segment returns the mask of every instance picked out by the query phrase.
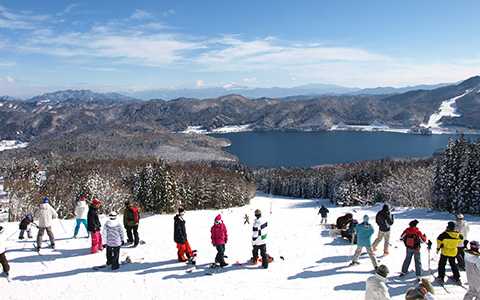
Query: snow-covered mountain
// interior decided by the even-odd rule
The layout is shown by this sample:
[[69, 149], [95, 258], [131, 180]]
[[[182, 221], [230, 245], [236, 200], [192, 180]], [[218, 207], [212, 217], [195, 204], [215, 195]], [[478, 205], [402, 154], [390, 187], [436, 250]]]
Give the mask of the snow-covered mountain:
[[64, 91], [59, 91], [48, 93], [33, 97], [27, 100], [29, 102], [109, 102], [113, 103], [122, 102], [136, 101], [137, 99], [117, 93], [99, 93], [88, 90], [62, 90]]

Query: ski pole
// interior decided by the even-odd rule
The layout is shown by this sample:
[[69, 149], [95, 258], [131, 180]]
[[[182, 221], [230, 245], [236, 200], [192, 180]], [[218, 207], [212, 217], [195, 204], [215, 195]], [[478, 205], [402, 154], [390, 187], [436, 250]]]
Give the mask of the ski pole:
[[17, 230], [13, 232], [10, 236], [8, 236], [6, 240], [10, 241], [13, 236], [17, 233], [18, 233], [19, 230], [17, 228]]
[[60, 219], [57, 219], [61, 226], [63, 231], [64, 231], [65, 234], [67, 234], [67, 232], [63, 224]]

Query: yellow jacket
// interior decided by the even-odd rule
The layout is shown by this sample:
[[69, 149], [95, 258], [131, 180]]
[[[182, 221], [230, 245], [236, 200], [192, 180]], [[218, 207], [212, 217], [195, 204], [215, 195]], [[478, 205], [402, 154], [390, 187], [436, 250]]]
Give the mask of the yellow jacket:
[[458, 246], [463, 243], [463, 235], [456, 231], [454, 231], [446, 230], [446, 231], [439, 235], [437, 239], [437, 253], [441, 248], [441, 254], [444, 256], [450, 257], [454, 257], [457, 255], [458, 251]]

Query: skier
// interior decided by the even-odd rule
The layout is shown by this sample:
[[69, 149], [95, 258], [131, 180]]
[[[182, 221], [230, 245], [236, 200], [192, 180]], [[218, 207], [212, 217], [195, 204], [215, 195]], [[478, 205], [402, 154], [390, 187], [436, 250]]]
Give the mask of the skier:
[[191, 261], [194, 265], [194, 256], [187, 238], [186, 228], [185, 223], [186, 223], [183, 217], [185, 213], [184, 207], [180, 207], [177, 214], [174, 218], [174, 240], [177, 245], [177, 256], [179, 262], [184, 262]]
[[257, 208], [254, 213], [255, 215], [255, 219], [253, 223], [253, 227], [252, 244], [253, 245], [251, 263], [256, 264], [258, 260], [258, 254], [259, 250], [262, 258], [262, 267], [266, 269], [268, 266], [270, 257], [267, 254], [266, 244], [267, 234], [267, 227], [268, 223], [262, 219], [261, 211]]
[[74, 213], [76, 217], [76, 225], [74, 231], [74, 238], [77, 238], [77, 236], [81, 225], [82, 223], [87, 231], [87, 238], [89, 237], [87, 225], [88, 210], [88, 206], [86, 202], [86, 198], [83, 194], [76, 202], [75, 209]]
[[90, 233], [91, 239], [91, 253], [93, 254], [103, 250], [102, 236], [100, 232], [101, 228], [101, 224], [98, 215], [98, 210], [101, 205], [101, 201], [95, 198], [92, 201], [89, 207], [87, 218], [87, 228]]
[[7, 259], [5, 254], [6, 252], [5, 242], [4, 239], [3, 234], [5, 230], [4, 231], [4, 227], [0, 226], [0, 265], [1, 263], [3, 269], [2, 276], [4, 276], [8, 278], [9, 276], [10, 267]]
[[[408, 273], [408, 268], [409, 268], [412, 257], [414, 257], [416, 274], [418, 280], [422, 275], [421, 253], [420, 251], [421, 247], [421, 243], [426, 243], [427, 239], [426, 235], [421, 232], [417, 227], [419, 220], [414, 220], [409, 223], [409, 228], [405, 229], [401, 236], [401, 240], [404, 242], [406, 249], [406, 256], [402, 268], [401, 272], [400, 277], [402, 277]], [[429, 241], [430, 246], [432, 241]]]
[[471, 241], [470, 244], [470, 249], [466, 251], [465, 256], [466, 270], [469, 287], [468, 291], [464, 297], [464, 300], [474, 300], [472, 299], [480, 300], [480, 260], [479, 243], [476, 241]]
[[35, 215], [39, 220], [38, 225], [38, 229], [36, 249], [37, 252], [40, 251], [44, 233], [46, 231], [50, 241], [50, 246], [53, 250], [55, 247], [55, 241], [53, 232], [51, 227], [53, 219], [58, 217], [57, 213], [49, 203], [49, 197], [44, 197], [40, 205], [35, 214]]
[[107, 265], [111, 266], [111, 270], [115, 270], [119, 268], [119, 262], [120, 248], [124, 243], [124, 233], [119, 222], [117, 220], [117, 213], [112, 211], [109, 215], [109, 220], [105, 224], [103, 230], [103, 235], [106, 241], [106, 253]]
[[433, 287], [431, 284], [427, 279], [423, 278], [417, 287], [411, 288], [407, 290], [405, 297], [406, 300], [435, 300], [434, 295], [433, 297], [434, 291]]
[[367, 279], [366, 283], [366, 287], [365, 300], [387, 300], [391, 299], [386, 284], [386, 280], [389, 273], [389, 269], [385, 265], [381, 265], [376, 268], [375, 274]]
[[249, 224], [250, 224], [249, 218], [248, 214], [245, 214], [244, 219], [244, 225]]
[[219, 267], [224, 267], [228, 265], [225, 261], [224, 257], [225, 247], [228, 240], [228, 236], [227, 229], [222, 219], [220, 214], [215, 217], [214, 224], [211, 228], [211, 236], [212, 244], [217, 250], [217, 254], [215, 258], [215, 262], [221, 266]]
[[123, 222], [125, 229], [127, 233], [127, 245], [133, 244], [133, 247], [137, 247], [139, 243], [139, 238], [138, 231], [140, 216], [139, 208], [135, 204], [129, 201], [125, 201], [125, 208], [123, 216]]
[[388, 255], [389, 253], [390, 228], [394, 222], [394, 218], [390, 211], [390, 208], [388, 204], [385, 204], [382, 209], [382, 210], [377, 213], [376, 218], [376, 223], [378, 224], [379, 228], [378, 236], [373, 243], [372, 247], [374, 252], [376, 252], [378, 244], [384, 239], [384, 256]]
[[319, 210], [318, 214], [322, 215], [321, 216], [321, 223], [319, 224], [327, 224], [327, 218], [329, 211], [323, 204]]
[[363, 248], [365, 247], [370, 258], [374, 268], [377, 269], [377, 262], [371, 247], [371, 236], [373, 235], [374, 231], [373, 227], [368, 223], [369, 219], [368, 215], [364, 215], [363, 219], [363, 223], [356, 225], [354, 229], [357, 237], [357, 248], [354, 255], [352, 259], [351, 265], [359, 264], [358, 259], [360, 256]]
[[446, 230], [438, 236], [437, 241], [437, 254], [441, 249], [441, 255], [439, 260], [438, 269], [438, 274], [437, 281], [442, 285], [444, 281], [445, 272], [445, 268], [447, 259], [453, 272], [453, 279], [457, 284], [461, 284], [460, 275], [457, 264], [455, 259], [457, 255], [458, 249], [458, 245], [463, 242], [463, 236], [459, 232], [455, 230], [455, 222], [449, 222]]
[[29, 213], [25, 215], [25, 216], [21, 221], [19, 224], [19, 231], [20, 229], [19, 238], [21, 240], [25, 239], [24, 238], [24, 233], [27, 232], [27, 236], [29, 239], [33, 237], [31, 231], [31, 225], [32, 223], [36, 226], [33, 222], [33, 215], [30, 213]]
[[464, 239], [464, 243], [460, 243], [458, 247], [457, 260], [459, 268], [461, 271], [465, 271], [464, 250], [464, 249], [468, 243], [468, 239], [469, 227], [468, 223], [464, 220], [464, 215], [459, 213], [456, 217], [456, 228], [458, 232], [462, 234]]

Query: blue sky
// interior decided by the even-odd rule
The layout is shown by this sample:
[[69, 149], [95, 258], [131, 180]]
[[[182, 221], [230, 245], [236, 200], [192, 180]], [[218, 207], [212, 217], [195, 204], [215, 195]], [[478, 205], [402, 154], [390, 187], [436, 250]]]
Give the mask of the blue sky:
[[293, 86], [311, 83], [330, 83], [354, 87], [400, 86], [424, 83], [455, 82], [480, 73], [480, 1], [417, 0], [389, 1], [344, 1], [298, 0], [226, 1], [192, 0], [160, 1], [154, 0], [136, 1], [90, 0], [78, 2], [60, 1], [16, 0], [0, 1], [0, 94], [23, 96], [64, 88], [89, 88], [101, 91], [122, 91], [164, 88], [218, 86], [233, 84], [252, 87]]

